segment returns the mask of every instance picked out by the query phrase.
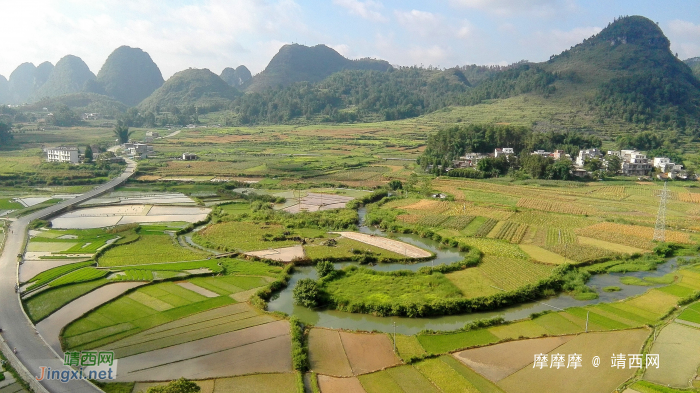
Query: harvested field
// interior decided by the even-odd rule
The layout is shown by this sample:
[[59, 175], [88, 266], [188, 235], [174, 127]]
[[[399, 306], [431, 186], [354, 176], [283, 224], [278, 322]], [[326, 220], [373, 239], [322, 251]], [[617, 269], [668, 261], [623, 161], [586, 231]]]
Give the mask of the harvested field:
[[321, 392], [326, 393], [365, 393], [365, 390], [361, 384], [357, 377], [343, 378], [339, 378], [322, 375], [318, 375], [318, 381]]
[[700, 329], [682, 325], [676, 323], [672, 323], [661, 330], [649, 353], [658, 354], [660, 359], [659, 368], [653, 367], [647, 368], [644, 376], [645, 380], [663, 385], [668, 385], [679, 388], [688, 388], [690, 379], [694, 377], [700, 364]]
[[[610, 353], [632, 354], [641, 353], [642, 345], [651, 332], [647, 328], [621, 331], [580, 334], [549, 353], [570, 354], [582, 354], [582, 367], [577, 369], [569, 368], [532, 368], [533, 363], [497, 382], [500, 387], [510, 393], [530, 393], [533, 386], [537, 386], [539, 391], [555, 392], [559, 391], [588, 393], [593, 392], [610, 392], [633, 375], [635, 370], [614, 368], [610, 367]], [[595, 368], [591, 366], [593, 356], [599, 356], [601, 360], [601, 367]], [[527, 354], [532, 357], [534, 353]]]
[[316, 373], [328, 375], [348, 377], [353, 375], [351, 367], [347, 357], [338, 331], [326, 329], [319, 329], [315, 328], [310, 331], [308, 338], [309, 354], [310, 369]]
[[181, 282], [176, 284], [186, 289], [190, 290], [203, 296], [211, 298], [219, 296], [220, 295], [216, 293], [209, 290], [196, 285], [190, 282]]
[[383, 237], [370, 235], [356, 232], [333, 232], [341, 235], [341, 236], [384, 249], [412, 258], [426, 258], [431, 256], [432, 254], [415, 246], [402, 242]]
[[59, 252], [67, 250], [74, 246], [78, 245], [80, 243], [58, 242], [45, 242], [31, 241], [27, 246], [26, 251], [35, 252]]
[[[628, 225], [609, 222], [603, 222], [584, 228], [588, 231], [601, 232], [607, 232], [615, 234], [620, 234], [630, 236], [635, 236], [647, 240], [651, 240], [653, 237], [654, 228], [635, 225]], [[687, 243], [692, 243], [687, 233], [672, 231], [665, 231], [666, 241], [670, 242]]]
[[355, 198], [345, 196], [325, 194], [313, 193], [308, 193], [307, 195], [300, 199], [298, 203], [287, 207], [282, 210], [292, 213], [297, 213], [302, 211], [315, 212], [313, 211], [338, 209], [345, 208], [346, 204]]
[[439, 391], [428, 379], [415, 368], [411, 366], [400, 366], [383, 371], [364, 375], [359, 378], [367, 393], [377, 393], [392, 392], [401, 393], [405, 392], [416, 393], [439, 393]]
[[452, 354], [457, 359], [475, 371], [493, 382], [497, 382], [516, 372], [526, 366], [532, 363], [533, 359], [533, 354], [542, 353], [548, 353], [572, 339], [576, 336], [564, 336], [560, 337], [551, 337], [508, 342], [480, 348], [470, 349]]
[[271, 323], [189, 342], [133, 356], [120, 357], [120, 369], [118, 381], [123, 382], [145, 380], [169, 380], [183, 377], [191, 379], [200, 379], [256, 373], [277, 373], [292, 372], [291, 356], [280, 356], [280, 354], [289, 354], [291, 350], [291, 340], [289, 336], [289, 325], [287, 321], [277, 321]]
[[359, 375], [383, 369], [399, 364], [402, 361], [394, 354], [392, 343], [388, 336], [384, 334], [371, 334], [351, 333], [339, 332], [342, 344], [354, 375]]
[[[252, 393], [269, 392], [292, 393], [297, 393], [295, 381], [295, 375], [292, 373], [277, 373], [273, 374], [264, 374], [248, 375], [230, 378], [222, 378], [214, 380], [213, 393]], [[203, 388], [201, 393], [206, 393]]]
[[36, 325], [37, 330], [48, 344], [59, 354], [63, 353], [59, 337], [62, 329], [74, 320], [91, 310], [119, 296], [130, 289], [143, 285], [145, 283], [131, 282], [117, 283], [109, 284], [95, 290], [88, 294], [78, 298], [67, 304]]
[[244, 255], [254, 256], [260, 258], [267, 259], [284, 262], [290, 262], [298, 257], [300, 259], [305, 258], [304, 248], [300, 245], [295, 246], [289, 247], [248, 252]]
[[529, 244], [523, 244], [519, 247], [525, 252], [533, 259], [540, 262], [550, 264], [555, 264], [557, 265], [567, 263], [576, 265], [578, 262], [564, 257], [560, 255], [537, 246]]

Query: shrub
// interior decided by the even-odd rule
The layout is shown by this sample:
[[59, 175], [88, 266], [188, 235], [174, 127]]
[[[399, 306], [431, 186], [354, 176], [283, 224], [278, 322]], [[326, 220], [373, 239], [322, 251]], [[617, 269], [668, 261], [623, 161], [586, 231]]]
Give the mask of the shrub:
[[293, 291], [293, 297], [296, 303], [303, 306], [311, 308], [315, 307], [319, 305], [319, 297], [320, 295], [317, 283], [312, 279], [306, 278], [298, 281]]
[[329, 261], [321, 261], [317, 263], [316, 268], [317, 273], [319, 278], [323, 278], [333, 273], [335, 269], [333, 263]]
[[292, 354], [293, 368], [301, 373], [306, 372], [309, 366], [308, 355], [308, 349], [305, 343], [305, 329], [301, 322], [295, 315], [290, 318], [290, 325], [292, 345]]

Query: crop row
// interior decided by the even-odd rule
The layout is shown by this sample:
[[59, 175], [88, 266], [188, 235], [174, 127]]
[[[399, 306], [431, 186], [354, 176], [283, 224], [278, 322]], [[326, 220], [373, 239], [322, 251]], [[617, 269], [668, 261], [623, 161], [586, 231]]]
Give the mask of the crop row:
[[530, 283], [534, 283], [550, 275], [554, 267], [533, 263], [527, 260], [499, 257], [493, 257], [488, 255], [483, 258], [482, 262], [478, 267], [484, 275], [496, 284], [499, 288], [507, 291], [516, 289]]
[[29, 281], [33, 284], [26, 289], [31, 290], [38, 287], [42, 286], [54, 280], [59, 277], [74, 271], [94, 264], [93, 260], [86, 262], [82, 262], [70, 264], [59, 266], [43, 272], [39, 274], [34, 277]]
[[472, 216], [452, 216], [442, 223], [442, 227], [449, 229], [462, 230], [476, 217]]
[[584, 215], [589, 214], [589, 211], [581, 207], [576, 206], [569, 202], [563, 202], [553, 201], [541, 198], [521, 198], [516, 205], [519, 207], [529, 208], [544, 211], [560, 213]]
[[520, 224], [512, 222], [505, 222], [498, 232], [494, 237], [497, 239], [507, 240], [512, 243], [520, 243], [525, 234], [527, 230], [528, 226], [524, 224]]
[[651, 250], [655, 246], [650, 237], [646, 239], [636, 236], [596, 230], [589, 227], [576, 230], [576, 234], [613, 243], [621, 244], [642, 249]]
[[66, 254], [71, 253], [84, 253], [86, 254], [95, 253], [99, 248], [104, 246], [109, 239], [105, 237], [106, 238], [100, 239], [96, 239], [90, 242], [81, 242], [60, 253]]
[[484, 237], [497, 225], [499, 221], [494, 219], [489, 219], [485, 222], [479, 227], [474, 236], [477, 237]]
[[419, 226], [420, 225], [431, 227], [437, 227], [439, 226], [449, 218], [448, 216], [440, 215], [426, 215], [421, 218], [418, 222]]
[[101, 278], [107, 275], [110, 271], [103, 269], [98, 269], [91, 267], [86, 267], [67, 274], [57, 279], [50, 282], [48, 286], [55, 287], [63, 285], [78, 283], [89, 281]]
[[546, 245], [550, 246], [562, 244], [569, 244], [576, 243], [576, 235], [572, 230], [568, 229], [555, 228], [549, 227], [547, 230]]
[[700, 193], [691, 193], [687, 192], [685, 193], [678, 193], [678, 198], [680, 201], [687, 202], [696, 203], [700, 203]]
[[544, 247], [548, 250], [572, 260], [579, 262], [586, 262], [612, 257], [619, 254], [612, 251], [588, 245], [574, 244], [559, 244]]
[[[636, 225], [630, 225], [607, 222], [603, 222], [591, 226], [585, 229], [593, 231], [600, 231], [612, 233], [639, 237], [640, 238], [650, 240], [653, 238], [654, 228]], [[666, 241], [684, 243], [691, 243], [688, 234], [680, 232], [670, 231], [665, 231]]]

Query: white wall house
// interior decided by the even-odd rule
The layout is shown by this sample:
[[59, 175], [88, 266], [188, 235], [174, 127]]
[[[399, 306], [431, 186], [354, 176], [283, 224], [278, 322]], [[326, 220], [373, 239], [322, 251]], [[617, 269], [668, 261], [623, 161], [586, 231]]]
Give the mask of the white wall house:
[[68, 147], [60, 146], [46, 149], [48, 162], [66, 162], [75, 164], [79, 163], [79, 151], [77, 147]]
[[594, 159], [598, 158], [602, 156], [602, 152], [598, 149], [592, 148], [594, 149], [591, 149], [579, 150], [579, 153], [575, 163], [577, 167], [583, 167], [585, 163], [585, 160], [590, 159]]
[[496, 148], [494, 152], [495, 159], [501, 156], [506, 156], [515, 154], [514, 153], [514, 149], [512, 148]]

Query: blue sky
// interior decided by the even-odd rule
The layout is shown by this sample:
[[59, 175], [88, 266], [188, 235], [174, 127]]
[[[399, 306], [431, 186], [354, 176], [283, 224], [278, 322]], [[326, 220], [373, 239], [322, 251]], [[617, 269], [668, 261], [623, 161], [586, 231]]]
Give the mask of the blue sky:
[[8, 76], [22, 62], [30, 61], [36, 65], [47, 60], [55, 64], [65, 54], [80, 56], [96, 74], [111, 51], [121, 45], [140, 47], [149, 53], [167, 78], [178, 71], [189, 67], [208, 68], [217, 73], [227, 66], [246, 65], [254, 74], [261, 71], [282, 45], [294, 42], [308, 45], [327, 44], [349, 58], [372, 57], [381, 58], [397, 65], [430, 65], [442, 67], [469, 64], [507, 64], [521, 60], [542, 61], [598, 32], [616, 17], [622, 15], [643, 15], [658, 23], [672, 42], [672, 49], [683, 59], [700, 55], [700, 1], [600, 0], [444, 0], [427, 1], [361, 0], [175, 0], [163, 1], [141, 0], [26, 0], [4, 3], [0, 17], [0, 75]]

